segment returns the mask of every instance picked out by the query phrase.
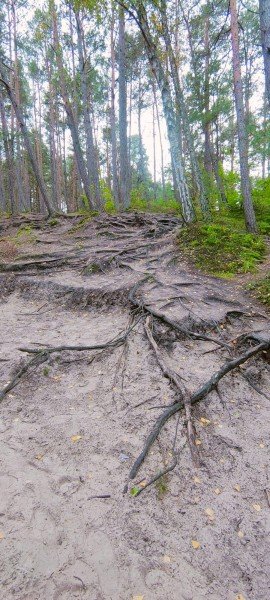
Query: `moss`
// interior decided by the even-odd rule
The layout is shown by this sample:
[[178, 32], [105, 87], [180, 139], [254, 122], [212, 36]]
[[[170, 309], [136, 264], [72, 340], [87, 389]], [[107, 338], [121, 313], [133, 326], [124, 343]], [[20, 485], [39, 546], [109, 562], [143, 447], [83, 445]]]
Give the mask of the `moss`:
[[48, 225], [51, 226], [55, 226], [59, 224], [59, 220], [55, 218], [50, 218], [52, 219], [48, 220]]
[[69, 235], [71, 235], [77, 232], [78, 231], [90, 222], [91, 222], [93, 214], [85, 216], [79, 221], [79, 222], [72, 227], [71, 228], [68, 232]]
[[97, 273], [101, 271], [101, 268], [99, 264], [97, 263], [93, 263], [89, 265], [87, 265], [84, 269], [84, 275], [91, 275], [95, 273]]
[[199, 222], [181, 230], [178, 237], [179, 245], [183, 253], [194, 261], [196, 266], [200, 268], [207, 273], [222, 277], [233, 277], [234, 274], [251, 272], [256, 270], [256, 265], [263, 260], [266, 253], [266, 245], [262, 237], [247, 233], [243, 230], [231, 225], [222, 225], [218, 223], [209, 224]]
[[248, 285], [248, 289], [253, 290], [257, 298], [263, 303], [269, 307], [270, 307], [270, 274], [265, 277], [259, 280]]
[[156, 489], [157, 491], [158, 499], [161, 500], [168, 491], [167, 475], [164, 475], [158, 479], [155, 484]]

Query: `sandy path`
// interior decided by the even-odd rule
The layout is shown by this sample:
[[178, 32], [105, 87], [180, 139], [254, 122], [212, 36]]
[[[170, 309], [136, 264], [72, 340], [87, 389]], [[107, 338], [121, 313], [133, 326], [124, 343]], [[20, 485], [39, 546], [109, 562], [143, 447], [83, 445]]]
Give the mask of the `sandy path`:
[[[40, 600], [133, 600], [268, 600], [269, 546], [267, 539], [270, 525], [268, 465], [269, 445], [269, 399], [258, 394], [238, 372], [228, 376], [219, 384], [219, 394], [213, 392], [193, 410], [201, 461], [199, 470], [193, 466], [185, 434], [184, 417], [180, 419], [177, 447], [181, 450], [178, 466], [166, 480], [164, 488], [155, 485], [136, 498], [122, 493], [131, 466], [160, 410], [148, 408], [172, 403], [176, 393], [161, 374], [140, 322], [129, 336], [125, 346], [103, 352], [92, 361], [93, 353], [60, 353], [27, 375], [2, 401], [0, 417], [0, 502], [1, 600]], [[204, 324], [219, 323], [219, 331], [227, 340], [246, 330], [267, 330], [268, 322], [260, 306], [251, 306], [249, 298], [231, 284], [193, 273], [181, 260], [175, 264], [171, 230], [175, 225], [174, 221], [164, 230], [157, 220], [154, 233], [144, 223], [125, 223], [122, 245], [135, 240], [140, 249], [156, 239], [160, 244], [150, 246], [144, 257], [139, 249], [123, 259], [131, 265], [107, 264], [108, 252], [104, 258], [102, 270], [87, 277], [81, 269], [86, 260], [92, 264], [98, 247], [119, 248], [119, 240], [109, 235], [106, 241], [88, 226], [71, 237], [67, 233], [72, 224], [63, 222], [57, 233], [46, 228], [38, 233], [40, 239], [51, 240], [50, 251], [52, 256], [67, 246], [73, 251], [80, 235], [80, 269], [71, 263], [49, 271], [2, 277], [0, 368], [2, 385], [6, 384], [11, 372], [24, 358], [17, 348], [38, 343], [51, 345], [96, 343], [109, 339], [127, 327], [130, 321], [130, 307], [126, 299], [128, 290], [146, 273], [153, 275], [139, 291], [144, 301], [159, 308], [182, 323]], [[184, 377], [191, 392], [221, 366], [227, 356], [224, 350], [203, 354], [215, 347], [211, 342], [177, 338], [161, 325], [157, 338], [174, 369]], [[170, 460], [177, 416], [165, 426], [135, 481], [150, 477]], [[245, 367], [264, 391], [269, 393], [269, 364], [259, 358]], [[112, 220], [106, 228], [113, 235], [117, 226]], [[38, 250], [41, 254], [45, 245], [40, 241]], [[192, 541], [201, 544], [198, 549], [193, 548]], [[92, 498], [97, 495], [110, 495], [106, 498]]]

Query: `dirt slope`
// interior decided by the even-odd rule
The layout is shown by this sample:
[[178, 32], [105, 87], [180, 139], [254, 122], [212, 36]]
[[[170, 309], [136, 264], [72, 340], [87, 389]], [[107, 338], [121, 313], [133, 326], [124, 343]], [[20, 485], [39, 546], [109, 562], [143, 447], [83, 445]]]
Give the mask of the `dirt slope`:
[[[60, 351], [46, 355], [43, 363], [34, 365], [3, 398], [0, 407], [0, 502], [1, 600], [69, 600], [77, 598], [91, 600], [269, 600], [269, 529], [270, 523], [269, 442], [269, 353], [262, 352], [221, 379], [219, 385], [192, 409], [199, 463], [196, 467], [187, 440], [185, 411], [181, 410], [168, 420], [132, 482], [128, 474], [156, 420], [166, 407], [180, 399], [177, 389], [162, 373], [145, 332], [145, 318], [155, 312], [150, 324], [164, 361], [177, 373], [190, 395], [226, 362], [270, 337], [268, 316], [238, 285], [193, 272], [179, 254], [174, 240], [179, 221], [171, 217], [132, 214], [120, 217], [99, 217], [81, 226], [78, 218], [63, 218], [53, 227], [29, 216], [30, 225], [4, 220], [1, 225], [1, 320], [0, 361], [1, 389], [9, 382], [31, 356], [21, 352], [19, 348], [51, 348], [55, 346], [102, 344], [131, 328], [124, 342], [96, 351]], [[173, 471], [135, 497], [129, 492], [135, 484], [141, 489], [158, 471], [171, 464], [175, 454], [179, 459]], [[256, 331], [254, 339], [239, 336]], [[179, 328], [170, 327], [166, 321], [173, 321]]]

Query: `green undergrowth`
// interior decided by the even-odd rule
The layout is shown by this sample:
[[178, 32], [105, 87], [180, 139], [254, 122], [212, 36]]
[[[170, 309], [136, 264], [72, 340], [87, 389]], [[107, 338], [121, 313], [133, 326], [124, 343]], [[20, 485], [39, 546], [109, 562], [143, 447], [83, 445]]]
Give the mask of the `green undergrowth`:
[[229, 278], [238, 273], [245, 273], [255, 271], [258, 263], [263, 261], [266, 254], [266, 245], [262, 236], [246, 233], [245, 230], [230, 223], [223, 224], [217, 223], [206, 224], [206, 223], [199, 222], [187, 227], [183, 227], [180, 232], [178, 238], [179, 245], [185, 256], [192, 259], [196, 266], [205, 272], [216, 276]]
[[270, 274], [259, 280], [248, 285], [248, 289], [252, 290], [257, 298], [264, 304], [270, 307]]

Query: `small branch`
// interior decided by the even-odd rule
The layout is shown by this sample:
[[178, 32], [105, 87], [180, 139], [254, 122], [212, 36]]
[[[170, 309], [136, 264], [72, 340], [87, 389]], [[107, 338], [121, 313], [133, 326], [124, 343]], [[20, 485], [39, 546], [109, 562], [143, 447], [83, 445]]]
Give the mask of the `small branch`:
[[23, 366], [13, 378], [0, 392], [0, 402], [2, 401], [6, 394], [14, 388], [18, 384], [20, 380], [23, 376], [31, 367], [36, 366], [44, 362], [48, 359], [47, 351], [43, 349], [42, 353], [40, 350], [38, 356], [35, 356], [28, 361]]
[[26, 352], [30, 354], [38, 354], [42, 353], [46, 351], [47, 354], [51, 354], [56, 352], [69, 351], [82, 351], [99, 350], [111, 347], [115, 347], [124, 343], [129, 334], [135, 327], [138, 323], [142, 317], [141, 315], [123, 334], [106, 342], [99, 344], [72, 346], [65, 345], [53, 347], [37, 349], [33, 348], [18, 348], [22, 352]]

